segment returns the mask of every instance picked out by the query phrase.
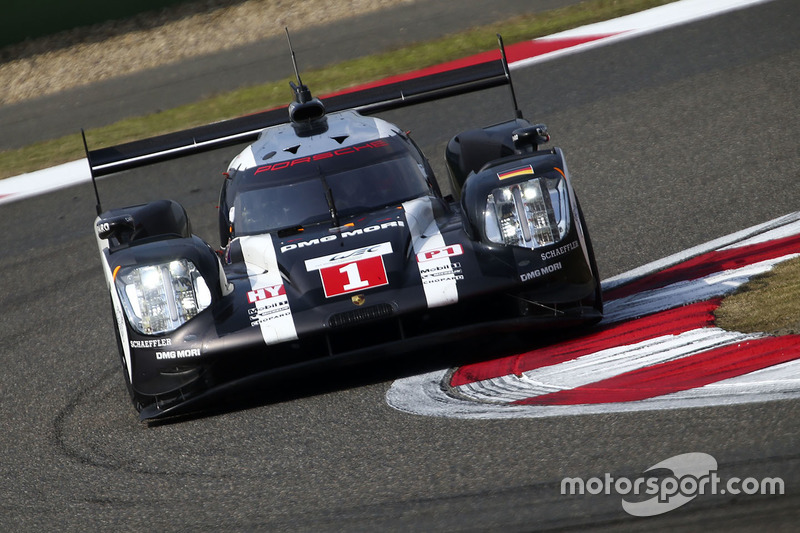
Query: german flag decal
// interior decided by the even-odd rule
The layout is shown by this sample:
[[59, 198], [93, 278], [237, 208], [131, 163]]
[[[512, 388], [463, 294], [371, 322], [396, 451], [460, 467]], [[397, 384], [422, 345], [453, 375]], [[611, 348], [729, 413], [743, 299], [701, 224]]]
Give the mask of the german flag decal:
[[534, 174], [534, 171], [531, 165], [527, 165], [527, 166], [503, 172], [497, 173], [498, 179], [503, 180], [520, 176], [530, 174]]

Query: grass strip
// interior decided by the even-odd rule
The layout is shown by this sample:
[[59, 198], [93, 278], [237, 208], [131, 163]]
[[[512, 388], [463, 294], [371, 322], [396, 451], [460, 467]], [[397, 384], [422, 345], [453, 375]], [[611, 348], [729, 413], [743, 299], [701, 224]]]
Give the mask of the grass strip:
[[800, 257], [776, 265], [770, 272], [754, 278], [743, 286], [735, 293], [725, 299], [715, 313], [717, 326], [727, 330], [749, 333], [763, 332], [775, 335], [800, 334]]

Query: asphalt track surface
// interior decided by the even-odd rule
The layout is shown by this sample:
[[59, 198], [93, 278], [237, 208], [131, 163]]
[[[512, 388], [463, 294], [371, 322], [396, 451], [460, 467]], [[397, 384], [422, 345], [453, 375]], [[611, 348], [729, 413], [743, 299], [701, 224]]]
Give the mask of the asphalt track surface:
[[[418, 355], [365, 368], [328, 369], [284, 380], [241, 402], [227, 401], [216, 414], [157, 425], [140, 424], [128, 401], [118, 364], [107, 295], [92, 233], [94, 201], [89, 185], [3, 205], [0, 314], [1, 399], [0, 530], [367, 530], [664, 530], [795, 531], [800, 514], [800, 402], [792, 400], [711, 408], [503, 421], [465, 420], [412, 416], [388, 408], [383, 397], [393, 378], [494, 355], [487, 348]], [[800, 157], [796, 108], [800, 95], [800, 46], [796, 23], [800, 7], [794, 0], [776, 1], [514, 72], [518, 96], [527, 116], [548, 123], [556, 145], [564, 147], [593, 237], [601, 273], [608, 277], [675, 252], [800, 209]], [[721, 476], [784, 478], [785, 496], [702, 496], [665, 515], [636, 519], [621, 510], [619, 495], [561, 496], [560, 481], [565, 477], [635, 476], [660, 461], [687, 452], [705, 452], [717, 459]], [[100, 181], [105, 206], [170, 197], [186, 205], [196, 233], [215, 243], [215, 203], [221, 172], [237, 147], [126, 173]], [[440, 170], [441, 150], [452, 132], [510, 117], [507, 91], [502, 88], [385, 114], [413, 134]]]

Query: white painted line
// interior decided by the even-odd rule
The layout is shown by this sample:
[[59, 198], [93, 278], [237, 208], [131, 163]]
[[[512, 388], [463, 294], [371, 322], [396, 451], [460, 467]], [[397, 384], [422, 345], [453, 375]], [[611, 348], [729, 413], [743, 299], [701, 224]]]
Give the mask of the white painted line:
[[546, 42], [572, 39], [603, 35], [609, 36], [518, 61], [509, 65], [512, 69], [528, 67], [532, 65], [601, 46], [663, 30], [668, 28], [693, 22], [732, 11], [745, 8], [773, 0], [681, 0], [676, 2], [617, 18], [565, 31], [535, 40], [534, 42]]
[[0, 204], [18, 200], [73, 186], [91, 181], [90, 172], [88, 162], [85, 158], [76, 161], [21, 175], [0, 180]]
[[521, 376], [509, 375], [466, 384], [458, 387], [458, 395], [476, 401], [488, 401], [496, 403], [508, 403], [558, 391], [573, 389], [619, 375], [623, 373], [686, 357], [714, 348], [753, 339], [759, 336], [726, 331], [719, 328], [699, 328], [679, 334], [658, 337], [634, 344], [606, 349], [562, 363], [523, 372]]

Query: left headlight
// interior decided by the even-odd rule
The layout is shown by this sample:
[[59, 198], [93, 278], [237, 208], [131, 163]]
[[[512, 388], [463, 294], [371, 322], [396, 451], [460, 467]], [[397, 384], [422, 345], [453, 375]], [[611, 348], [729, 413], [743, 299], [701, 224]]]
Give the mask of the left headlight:
[[566, 184], [561, 177], [541, 177], [496, 188], [488, 194], [484, 211], [484, 232], [489, 241], [501, 244], [518, 246], [532, 249], [550, 245], [556, 243], [566, 235], [568, 228], [568, 210]]
[[120, 269], [115, 275], [115, 283], [129, 321], [133, 328], [143, 334], [154, 335], [174, 330], [208, 307], [212, 301], [211, 293], [203, 277], [192, 262], [185, 258], [164, 263]]

